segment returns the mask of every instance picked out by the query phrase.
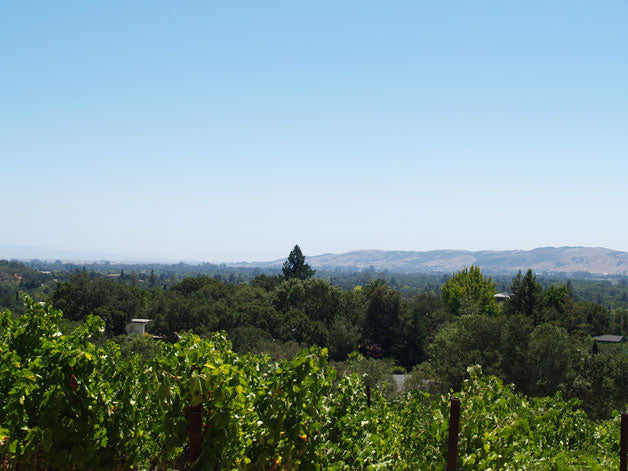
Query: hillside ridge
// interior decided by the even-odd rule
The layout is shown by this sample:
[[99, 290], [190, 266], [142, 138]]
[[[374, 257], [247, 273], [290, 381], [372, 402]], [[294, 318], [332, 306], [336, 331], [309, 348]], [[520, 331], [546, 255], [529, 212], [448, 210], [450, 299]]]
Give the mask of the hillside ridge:
[[[385, 270], [408, 273], [453, 272], [472, 265], [478, 266], [485, 271], [503, 273], [508, 273], [531, 269], [537, 272], [546, 272], [569, 273], [586, 272], [594, 274], [621, 275], [628, 275], [628, 253], [601, 247], [566, 247], [541, 247], [529, 250], [487, 250], [477, 251], [448, 249], [425, 251], [365, 250], [355, 250], [339, 254], [325, 254], [307, 257], [307, 261], [314, 269], [335, 270], [361, 270], [373, 268], [378, 271]], [[266, 268], [280, 266], [284, 259], [264, 262], [245, 262], [232, 264], [238, 266]]]

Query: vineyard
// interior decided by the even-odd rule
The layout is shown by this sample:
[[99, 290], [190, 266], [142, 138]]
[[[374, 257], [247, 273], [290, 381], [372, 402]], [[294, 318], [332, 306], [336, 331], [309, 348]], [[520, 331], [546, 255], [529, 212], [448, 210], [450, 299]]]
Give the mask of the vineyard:
[[[389, 401], [375, 388], [368, 399], [362, 379], [356, 376], [339, 377], [327, 363], [326, 350], [315, 348], [278, 363], [263, 355], [236, 355], [221, 334], [206, 340], [189, 333], [176, 343], [160, 342], [158, 354], [148, 359], [140, 355], [123, 357], [117, 344], [100, 340], [104, 325], [100, 318], [91, 316], [69, 334], [60, 333], [61, 312], [28, 299], [25, 314], [15, 319], [8, 310], [0, 314], [0, 425], [0, 469], [62, 469], [66, 470], [155, 469], [186, 469], [190, 451], [188, 446], [190, 418], [201, 404], [202, 440], [199, 457], [189, 468], [219, 470], [311, 470], [444, 469], [447, 455], [449, 396], [433, 396], [417, 391]], [[619, 418], [592, 422], [574, 401], [565, 401], [561, 397], [529, 398], [519, 395], [495, 377], [483, 376], [479, 367], [472, 367], [461, 391], [455, 393], [462, 403], [457, 470], [516, 470], [611, 469], [619, 466]]]

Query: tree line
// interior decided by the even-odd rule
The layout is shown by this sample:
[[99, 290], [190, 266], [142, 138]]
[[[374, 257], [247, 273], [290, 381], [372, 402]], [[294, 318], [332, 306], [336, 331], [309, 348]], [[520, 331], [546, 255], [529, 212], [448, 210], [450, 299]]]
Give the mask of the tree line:
[[[16, 262], [0, 262], [0, 304], [19, 314], [22, 290], [41, 300], [49, 300], [64, 312], [66, 328], [94, 313], [104, 320], [108, 337], [120, 336], [131, 318], [150, 318], [149, 331], [158, 337], [171, 338], [174, 332], [192, 331], [205, 337], [216, 331], [226, 332], [237, 352], [267, 352], [276, 358], [288, 358], [306, 346], [328, 347], [330, 359], [352, 367], [356, 361], [345, 362], [350, 353], [360, 352], [373, 376], [386, 365], [387, 371], [412, 372], [408, 385], [441, 392], [461, 385], [469, 365], [477, 364], [528, 394], [541, 396], [561, 391], [568, 397], [580, 398], [587, 412], [601, 417], [628, 401], [623, 377], [628, 377], [628, 357], [624, 345], [594, 345], [591, 336], [606, 334], [628, 334], [628, 310], [620, 307], [624, 285], [620, 282], [537, 278], [531, 270], [508, 279], [487, 277], [475, 266], [449, 276], [429, 275], [412, 289], [408, 287], [410, 275], [378, 273], [372, 270], [349, 274], [336, 273], [324, 278], [307, 264], [298, 245], [290, 253], [281, 271], [255, 274], [246, 281], [237, 277], [198, 275], [185, 277], [153, 269], [142, 272], [126, 269], [101, 275], [88, 267], [75, 267], [74, 272], [37, 270]], [[137, 349], [141, 344], [117, 337], [124, 351]], [[495, 300], [496, 291], [508, 291], [513, 295], [501, 304]], [[142, 342], [141, 347], [151, 351], [151, 345]]]
[[166, 287], [159, 283], [149, 289], [108, 277], [94, 277], [84, 270], [58, 284], [51, 299], [70, 321], [79, 321], [92, 313], [104, 319], [109, 336], [121, 335], [127, 322], [133, 318], [151, 318], [150, 333], [166, 338], [174, 332], [192, 331], [203, 336], [219, 331], [226, 332], [237, 352], [268, 352], [278, 357], [290, 356], [301, 348], [314, 345], [328, 348], [330, 359], [342, 363], [352, 351], [375, 360], [386, 360], [402, 371], [413, 372], [408, 384], [441, 392], [461, 386], [468, 366], [478, 364], [526, 394], [542, 396], [562, 391], [565, 396], [579, 398], [589, 414], [604, 416], [627, 401], [628, 356], [622, 345], [594, 346], [591, 336], [606, 334], [627, 334], [628, 310], [611, 309], [594, 302], [578, 300], [570, 283], [542, 285], [530, 269], [514, 277], [507, 288], [513, 294], [503, 304], [496, 301], [497, 284], [474, 266], [446, 278], [438, 292], [431, 291], [405, 296], [386, 280], [375, 278], [349, 289], [342, 289], [325, 279], [315, 277], [299, 247], [295, 245], [279, 274], [259, 274], [246, 283], [232, 283], [204, 275], [186, 278]]

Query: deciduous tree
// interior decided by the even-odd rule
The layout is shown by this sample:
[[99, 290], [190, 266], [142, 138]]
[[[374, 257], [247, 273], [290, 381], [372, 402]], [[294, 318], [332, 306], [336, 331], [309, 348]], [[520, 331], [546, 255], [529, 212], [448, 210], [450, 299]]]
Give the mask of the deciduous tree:
[[497, 313], [497, 306], [494, 297], [496, 293], [496, 288], [495, 284], [490, 277], [488, 279], [483, 276], [479, 267], [471, 266], [453, 275], [446, 281], [441, 290], [443, 301], [454, 315], [471, 314], [486, 314], [491, 315]]

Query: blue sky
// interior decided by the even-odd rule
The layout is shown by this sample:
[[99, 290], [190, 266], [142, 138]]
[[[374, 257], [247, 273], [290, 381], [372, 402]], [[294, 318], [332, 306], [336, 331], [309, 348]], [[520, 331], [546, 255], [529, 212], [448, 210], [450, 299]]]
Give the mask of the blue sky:
[[0, 2], [0, 186], [4, 203], [0, 244], [119, 254], [133, 258], [218, 261], [263, 260], [284, 257], [297, 242], [307, 255], [371, 248], [404, 250], [457, 249], [527, 249], [541, 246], [586, 245], [628, 250], [628, 4], [624, 1], [568, 1], [276, 2], [135, 1], [77, 2]]

